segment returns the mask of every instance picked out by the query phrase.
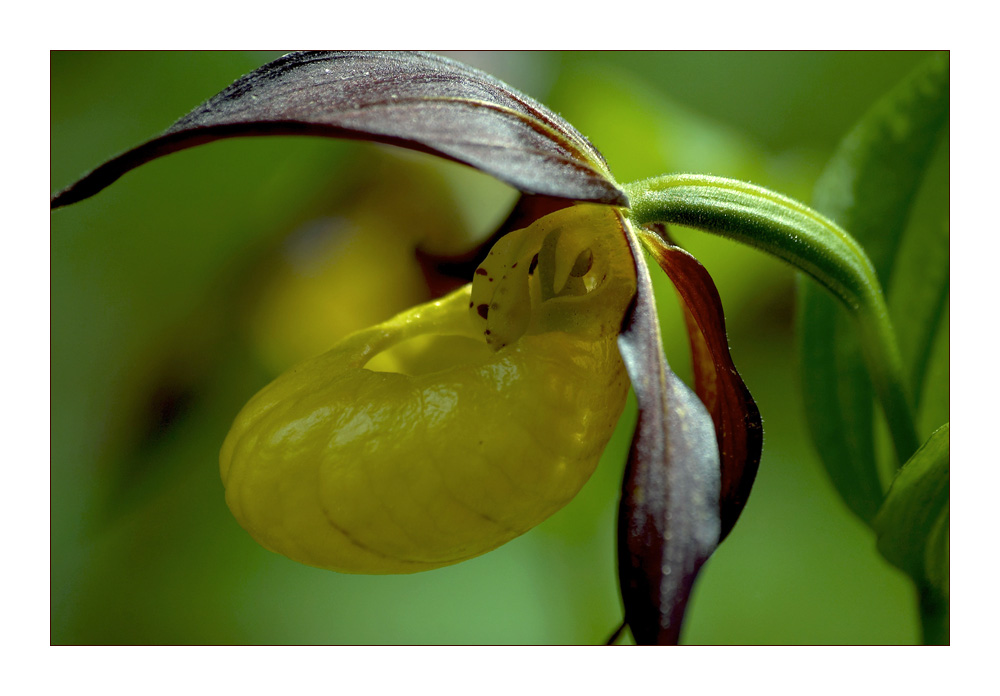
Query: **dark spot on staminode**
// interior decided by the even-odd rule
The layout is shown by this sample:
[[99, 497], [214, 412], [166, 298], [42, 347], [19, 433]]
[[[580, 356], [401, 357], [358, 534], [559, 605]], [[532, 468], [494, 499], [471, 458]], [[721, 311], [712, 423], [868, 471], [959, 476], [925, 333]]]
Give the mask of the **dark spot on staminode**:
[[477, 268], [475, 272], [476, 275], [487, 275], [487, 271], [485, 269], [481, 268]]
[[470, 300], [469, 306], [470, 308], [473, 307], [474, 302]]
[[516, 262], [512, 264], [511, 269], [516, 268], [518, 264], [518, 262]]
[[533, 257], [530, 263], [528, 274], [532, 274], [536, 268], [538, 264], [538, 254], [536, 253]]
[[476, 307], [478, 313], [483, 319], [487, 319], [488, 312], [490, 307], [486, 304], [481, 304]]
[[486, 329], [484, 333], [484, 335], [491, 335], [491, 330], [487, 329]]

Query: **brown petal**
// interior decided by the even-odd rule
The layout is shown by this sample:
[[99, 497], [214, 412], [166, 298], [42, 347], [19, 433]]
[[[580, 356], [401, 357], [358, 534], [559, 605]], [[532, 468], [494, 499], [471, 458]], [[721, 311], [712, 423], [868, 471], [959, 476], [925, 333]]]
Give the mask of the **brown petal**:
[[763, 435], [760, 413], [748, 389], [739, 374], [731, 358], [726, 333], [724, 313], [719, 294], [709, 273], [700, 262], [683, 249], [665, 242], [658, 236], [644, 231], [639, 233], [640, 239], [672, 281], [682, 300], [691, 348], [696, 392], [711, 414], [719, 444], [722, 473], [721, 517], [722, 529], [720, 541], [728, 535], [746, 504], [760, 462]]

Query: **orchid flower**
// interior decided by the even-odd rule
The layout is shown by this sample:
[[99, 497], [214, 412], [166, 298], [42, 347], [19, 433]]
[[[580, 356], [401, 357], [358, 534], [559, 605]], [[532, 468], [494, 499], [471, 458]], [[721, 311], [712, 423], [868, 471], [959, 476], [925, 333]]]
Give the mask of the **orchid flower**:
[[[760, 413], [730, 358], [720, 297], [708, 272], [688, 253], [671, 242], [665, 225], [678, 223], [755, 245], [797, 265], [856, 312], [870, 357], [889, 376], [876, 387], [883, 402], [905, 410], [905, 397], [898, 388], [898, 348], [884, 326], [884, 301], [868, 257], [842, 229], [802, 204], [750, 184], [708, 176], [672, 175], [624, 185], [617, 183], [602, 155], [567, 121], [494, 77], [446, 58], [423, 53], [307, 52], [289, 54], [243, 77], [149, 141], [110, 160], [52, 198], [53, 209], [93, 196], [129, 171], [156, 158], [225, 138], [270, 135], [309, 135], [380, 142], [436, 155], [483, 171], [522, 192], [508, 219], [466, 265], [438, 263], [433, 272], [462, 275], [462, 287], [345, 338], [322, 355], [296, 366], [259, 391], [237, 416], [219, 457], [227, 502], [235, 518], [261, 545], [302, 563], [349, 573], [407, 573], [441, 567], [487, 552], [537, 525], [571, 500], [592, 474], [622, 412], [630, 385], [640, 411], [622, 485], [619, 513], [619, 576], [627, 623], [638, 643], [677, 643], [690, 593], [700, 568], [736, 523], [751, 491], [763, 444]], [[673, 374], [663, 353], [647, 255], [672, 279], [682, 300], [694, 369], [693, 389]], [[905, 418], [889, 420], [900, 457], [908, 456], [918, 442]]]

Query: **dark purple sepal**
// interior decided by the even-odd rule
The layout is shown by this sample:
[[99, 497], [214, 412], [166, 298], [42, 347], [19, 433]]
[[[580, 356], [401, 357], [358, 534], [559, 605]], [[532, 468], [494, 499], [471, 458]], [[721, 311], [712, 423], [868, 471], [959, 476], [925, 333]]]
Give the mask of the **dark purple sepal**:
[[637, 295], [623, 323], [618, 346], [638, 401], [638, 420], [623, 481], [618, 524], [619, 577], [626, 618], [637, 644], [678, 644], [687, 603], [699, 569], [718, 545], [720, 534], [720, 464], [714, 424], [700, 399], [670, 370], [663, 352], [652, 286], [640, 243], [630, 229], [625, 229], [637, 268]]
[[309, 135], [383, 142], [440, 156], [474, 167], [526, 193], [616, 205], [627, 205], [627, 198], [611, 177], [601, 154], [571, 125], [555, 113], [488, 74], [443, 57], [417, 52], [292, 52], [243, 77], [175, 123], [163, 134], [110, 160], [52, 198], [53, 209], [91, 197], [129, 171], [145, 163], [171, 153], [226, 138], [271, 135]]

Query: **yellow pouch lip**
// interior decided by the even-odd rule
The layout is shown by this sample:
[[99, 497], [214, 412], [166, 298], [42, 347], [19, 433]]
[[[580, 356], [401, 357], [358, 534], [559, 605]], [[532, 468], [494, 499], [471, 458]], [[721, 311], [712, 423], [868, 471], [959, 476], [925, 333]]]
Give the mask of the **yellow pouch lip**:
[[[414, 375], [369, 370], [371, 359], [410, 339], [426, 335], [458, 337], [482, 343], [483, 335], [468, 311], [474, 287], [468, 285], [439, 300], [416, 307], [381, 324], [352, 334], [326, 353], [296, 366], [259, 392], [241, 412], [220, 453], [220, 470], [234, 516], [262, 545], [304, 563], [343, 572], [370, 573], [407, 573], [448, 565], [486, 552], [535, 526], [571, 499], [591, 474], [623, 408], [628, 382], [615, 343], [617, 328], [601, 323], [597, 332], [542, 331], [527, 334], [501, 350], [483, 354], [485, 360]], [[478, 374], [475, 401], [482, 405], [447, 414], [449, 428], [432, 436], [449, 468], [436, 484], [415, 468], [405, 477], [391, 470], [407, 460], [406, 451], [369, 439], [361, 450], [338, 449], [333, 432], [343, 435], [344, 425], [331, 410], [353, 408], [362, 388], [386, 389], [390, 393], [411, 395], [395, 401], [401, 410], [417, 394], [438, 394], [449, 385], [472, 394], [462, 375]], [[432, 420], [421, 410], [385, 420], [383, 438], [412, 439], [417, 445]], [[531, 468], [516, 463], [511, 470], [525, 480], [509, 482], [512, 472], [501, 468], [490, 484], [481, 483], [494, 474], [485, 449], [499, 450], [502, 462], [527, 457], [509, 454], [513, 442], [534, 457]], [[464, 491], [482, 488], [480, 498], [442, 504], [455, 493], [446, 493], [456, 480]], [[499, 508], [479, 509], [504, 485], [512, 517]], [[451, 526], [440, 533], [447, 539], [438, 546], [421, 526]], [[550, 394], [545, 416], [519, 420], [540, 408], [540, 393]], [[413, 517], [411, 498], [422, 500], [428, 511], [423, 518]], [[380, 495], [394, 489], [394, 507], [387, 509]], [[301, 456], [286, 456], [281, 446], [311, 452]], [[488, 436], [469, 439], [476, 427], [484, 427]], [[321, 405], [325, 388], [331, 390], [329, 409]], [[573, 378], [564, 378], [573, 366], [579, 367]], [[398, 490], [404, 479], [413, 491]], [[597, 389], [586, 389], [601, 374]], [[364, 479], [376, 476], [376, 489]]]

